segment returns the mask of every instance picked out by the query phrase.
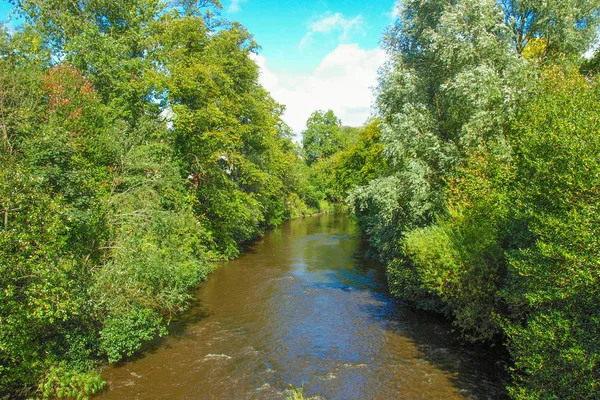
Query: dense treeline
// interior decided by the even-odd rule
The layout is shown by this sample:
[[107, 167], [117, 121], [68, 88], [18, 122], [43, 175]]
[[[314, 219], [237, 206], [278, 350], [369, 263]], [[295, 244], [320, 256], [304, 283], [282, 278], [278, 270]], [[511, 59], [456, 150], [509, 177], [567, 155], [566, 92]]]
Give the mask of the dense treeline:
[[13, 4], [26, 23], [15, 32], [0, 31], [0, 303], [0, 396], [79, 397], [99, 391], [104, 384], [93, 368], [100, 362], [116, 362], [138, 350], [145, 341], [166, 333], [165, 327], [172, 316], [186, 307], [190, 289], [202, 281], [211, 269], [209, 261], [237, 256], [240, 246], [286, 218], [318, 210], [323, 198], [312, 192], [298, 146], [291, 141], [291, 131], [279, 118], [283, 110], [258, 83], [258, 67], [250, 57], [259, 47], [241, 25], [218, 18], [219, 2], [208, 1], [112, 0], [76, 1], [17, 0]]
[[600, 2], [594, 1], [405, 0], [400, 18], [383, 36], [390, 60], [380, 75], [377, 106], [383, 151], [387, 164], [376, 178], [351, 190], [347, 200], [383, 261], [387, 263], [391, 291], [423, 308], [447, 314], [468, 340], [505, 342], [514, 361], [511, 397], [526, 399], [569, 399], [600, 398], [600, 272], [598, 261], [600, 214], [600, 86], [595, 74], [598, 58], [587, 61], [581, 57], [597, 37]]
[[314, 112], [307, 121], [306, 130], [302, 132], [302, 141], [303, 157], [308, 168], [305, 172], [309, 185], [316, 199], [323, 199], [321, 209], [326, 208], [332, 204], [341, 205], [351, 189], [357, 186], [364, 185], [374, 178], [385, 169], [386, 162], [382, 155], [383, 147], [380, 141], [381, 136], [378, 119], [371, 119], [362, 127], [355, 127], [343, 126], [332, 110], [325, 111], [319, 110]]

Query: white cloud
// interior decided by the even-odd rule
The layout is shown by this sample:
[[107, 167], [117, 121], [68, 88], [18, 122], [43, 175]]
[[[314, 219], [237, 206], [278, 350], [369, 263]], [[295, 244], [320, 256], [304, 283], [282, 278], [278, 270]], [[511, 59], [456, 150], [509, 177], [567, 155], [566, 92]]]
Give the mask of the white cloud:
[[276, 73], [268, 68], [268, 60], [261, 56], [254, 56], [257, 63], [261, 68], [261, 82], [266, 89], [270, 91], [275, 100], [285, 105], [286, 110], [283, 116], [284, 121], [292, 128], [297, 135], [305, 128], [306, 121], [312, 112], [319, 109], [332, 109], [341, 120], [344, 125], [362, 126], [371, 114], [371, 106], [374, 100], [372, 88], [377, 84], [377, 70], [385, 60], [385, 53], [379, 48], [368, 50], [362, 49], [356, 44], [341, 44], [324, 58], [312, 73], [294, 76], [284, 73]]
[[348, 40], [350, 33], [363, 25], [364, 21], [363, 17], [359, 15], [351, 19], [345, 18], [340, 12], [330, 15], [324, 15], [309, 25], [308, 30], [302, 39], [298, 47], [301, 48], [310, 41], [315, 34], [322, 33], [329, 33], [336, 32], [340, 34], [339, 39], [343, 41]]
[[241, 4], [246, 2], [248, 0], [232, 0], [228, 9], [229, 12], [231, 13], [235, 13], [241, 10]]
[[402, 0], [394, 0], [393, 6], [392, 6], [391, 10], [387, 13], [385, 13], [390, 19], [394, 21], [398, 18], [399, 18], [402, 10], [403, 6]]

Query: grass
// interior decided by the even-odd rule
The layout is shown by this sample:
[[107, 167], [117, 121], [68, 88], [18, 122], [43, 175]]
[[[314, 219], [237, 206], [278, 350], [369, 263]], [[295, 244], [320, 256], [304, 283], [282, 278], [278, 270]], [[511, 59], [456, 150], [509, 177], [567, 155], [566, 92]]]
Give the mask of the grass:
[[297, 388], [290, 384], [290, 389], [288, 394], [286, 398], [286, 400], [306, 400], [306, 399], [303, 394], [303, 387], [301, 387]]

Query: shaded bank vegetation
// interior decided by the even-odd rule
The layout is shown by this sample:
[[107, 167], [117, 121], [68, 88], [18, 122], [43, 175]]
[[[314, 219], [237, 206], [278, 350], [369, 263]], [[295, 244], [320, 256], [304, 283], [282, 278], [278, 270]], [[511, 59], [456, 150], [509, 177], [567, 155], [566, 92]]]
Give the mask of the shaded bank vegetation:
[[386, 167], [373, 181], [350, 190], [348, 201], [377, 254], [387, 263], [390, 291], [422, 308], [448, 315], [467, 340], [506, 344], [513, 359], [513, 385], [508, 389], [513, 398], [576, 399], [600, 397], [600, 270], [598, 266], [600, 184], [599, 173], [600, 114], [597, 57], [586, 61], [582, 56], [597, 36], [599, 3], [595, 1], [552, 2], [475, 0], [447, 1], [403, 1], [401, 17], [386, 33], [383, 40], [390, 59], [380, 75], [377, 108]]
[[116, 362], [136, 352], [145, 341], [166, 333], [165, 326], [173, 315], [186, 307], [191, 289], [208, 275], [211, 261], [238, 256], [241, 245], [289, 217], [317, 211], [323, 199], [311, 191], [298, 146], [292, 142], [290, 129], [280, 119], [283, 110], [258, 83], [258, 67], [250, 57], [259, 47], [242, 26], [219, 18], [219, 2], [166, 2], [150, 0], [72, 2], [27, 0], [14, 2], [17, 12], [27, 21], [14, 34], [0, 29], [0, 249], [0, 396], [71, 397], [89, 395], [104, 387], [94, 368], [101, 361]]

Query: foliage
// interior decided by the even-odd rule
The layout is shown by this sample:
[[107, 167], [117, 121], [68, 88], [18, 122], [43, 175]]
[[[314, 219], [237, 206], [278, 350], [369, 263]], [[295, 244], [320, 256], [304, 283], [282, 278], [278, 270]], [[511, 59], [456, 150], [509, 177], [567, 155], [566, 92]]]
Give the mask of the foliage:
[[589, 59], [584, 61], [581, 66], [580, 71], [582, 74], [590, 76], [596, 76], [600, 70], [600, 52], [596, 51], [593, 57]]
[[172, 138], [176, 157], [179, 161], [182, 176], [189, 177], [190, 189], [196, 199], [194, 206], [195, 212], [206, 217], [207, 228], [221, 254], [228, 258], [238, 255], [238, 244], [253, 239], [266, 228], [280, 223], [288, 214], [285, 200], [290, 192], [290, 187], [283, 184], [287, 170], [296, 158], [288, 136], [280, 127], [281, 108], [258, 83], [258, 67], [249, 57], [257, 48], [248, 32], [236, 23], [227, 28], [220, 30], [207, 41], [209, 28], [203, 18], [194, 15], [181, 17], [176, 10], [159, 20], [154, 28], [156, 32], [152, 46], [156, 49], [153, 54], [164, 67], [164, 71], [156, 71], [152, 77], [157, 83], [165, 109], [170, 110], [173, 125]]
[[309, 398], [304, 396], [304, 389], [302, 384], [302, 386], [297, 388], [290, 384], [288, 389], [286, 390], [287, 394], [286, 396], [286, 400], [302, 400], [319, 399], [323, 399], [323, 397], [317, 395]]
[[385, 162], [381, 157], [383, 147], [380, 143], [380, 136], [379, 121], [375, 120], [368, 121], [367, 125], [363, 127], [340, 127], [340, 120], [330, 111], [315, 111], [307, 121], [307, 128], [303, 133], [303, 148], [307, 167], [304, 174], [307, 178], [308, 184], [307, 203], [318, 209], [323, 209], [318, 204], [323, 201], [338, 203], [343, 201], [351, 188], [357, 185], [367, 183], [384, 169]]
[[[486, 153], [475, 153], [451, 184], [448, 202], [448, 215], [438, 220], [435, 224], [410, 231], [403, 241], [403, 252], [410, 260], [415, 275], [419, 277], [419, 289], [435, 296], [443, 302], [442, 310], [454, 317], [454, 323], [472, 340], [490, 340], [501, 334], [499, 317], [502, 301], [499, 291], [505, 275], [506, 263], [503, 246], [509, 217], [509, 209], [507, 187], [512, 181], [513, 169], [502, 160], [498, 160]], [[407, 297], [418, 304], [422, 299]]]
[[559, 58], [569, 55], [579, 56], [588, 49], [594, 41], [599, 17], [598, 10], [600, 3], [595, 0], [563, 0], [548, 2], [533, 0], [502, 0], [498, 2], [502, 7], [505, 17], [506, 24], [511, 30], [511, 40], [517, 52], [520, 53], [524, 50], [534, 41], [539, 40], [544, 44], [543, 58]]
[[292, 385], [290, 385], [289, 391], [290, 391], [286, 397], [286, 400], [304, 400], [305, 398], [303, 394], [303, 387], [301, 387], [297, 388]]
[[542, 78], [535, 97], [523, 108], [511, 134], [515, 146], [517, 174], [511, 189], [511, 208], [514, 212], [509, 235], [513, 239], [508, 253], [507, 279], [502, 294], [512, 310], [505, 322], [510, 352], [515, 360], [516, 385], [510, 391], [515, 398], [595, 398], [600, 396], [600, 353], [597, 339], [600, 332], [600, 298], [597, 251], [598, 245], [598, 205], [600, 201], [599, 125], [600, 121], [600, 87], [597, 81], [589, 81], [575, 72], [551, 68]]
[[136, 353], [146, 341], [164, 333], [172, 316], [186, 308], [193, 288], [211, 272], [210, 260], [236, 257], [242, 245], [285, 219], [324, 210], [346, 198], [378, 256], [388, 264], [389, 290], [421, 307], [447, 314], [468, 340], [505, 341], [514, 361], [513, 398], [600, 398], [598, 337], [600, 330], [597, 254], [600, 94], [596, 77], [598, 56], [582, 63], [581, 55], [596, 38], [600, 5], [597, 0], [532, 1], [458, 0], [405, 0], [401, 17], [383, 36], [390, 61], [382, 68], [377, 95], [377, 117], [361, 128], [343, 127], [332, 111], [315, 111], [307, 122], [302, 149], [292, 142], [290, 129], [281, 120], [283, 109], [258, 82], [259, 71], [251, 56], [260, 48], [242, 25], [218, 18], [219, 1], [164, 2], [157, 0], [98, 1], [14, 0], [25, 26], [11, 34], [0, 28], [0, 286], [0, 396], [88, 397], [104, 386], [94, 368], [102, 362], [117, 362]]
[[[378, 94], [378, 106], [382, 121], [382, 141], [389, 171], [371, 183], [372, 188], [358, 187], [351, 191], [350, 203], [359, 216], [377, 219], [380, 213], [384, 226], [393, 221], [397, 234], [385, 234], [385, 238], [375, 240], [383, 245], [398, 248], [399, 244], [389, 244], [390, 239], [401, 238], [408, 230], [432, 224], [436, 215], [445, 213], [447, 177], [454, 176], [468, 155], [479, 148], [485, 148], [500, 158], [509, 154], [502, 129], [514, 113], [516, 96], [521, 89], [517, 86], [523, 82], [522, 61], [511, 52], [501, 12], [494, 1], [471, 0], [445, 6], [436, 2], [407, 2], [404, 6], [404, 22], [400, 22], [386, 35], [386, 43], [392, 59], [382, 72]], [[387, 205], [380, 211], [368, 207], [368, 202]], [[392, 255], [375, 246], [383, 255], [389, 261]], [[383, 191], [378, 189], [384, 182], [389, 183]]]
[[348, 143], [341, 128], [341, 122], [335, 115], [332, 110], [325, 111], [319, 110], [312, 113], [306, 124], [306, 129], [302, 133], [302, 140], [305, 160], [309, 166], [318, 161], [330, 157], [344, 148]]
[[364, 128], [359, 128], [357, 137], [355, 143], [342, 152], [336, 154], [332, 173], [330, 176], [329, 186], [335, 188], [336, 193], [341, 199], [345, 199], [350, 191], [353, 187], [365, 185], [384, 171], [387, 167], [386, 162], [382, 155], [383, 150], [383, 146], [380, 142], [381, 138], [380, 128], [378, 120], [372, 118]]
[[391, 59], [381, 72], [377, 104], [386, 166], [368, 183], [359, 183], [349, 190], [348, 202], [378, 256], [387, 263], [390, 291], [418, 306], [448, 315], [468, 340], [505, 341], [514, 361], [514, 382], [509, 393], [515, 398], [598, 398], [598, 303], [596, 222], [598, 104], [595, 59], [582, 63], [581, 55], [595, 39], [600, 5], [595, 1], [568, 1], [562, 2], [463, 0], [454, 2], [432, 1], [403, 1], [401, 18], [387, 31], [383, 39]]
[[96, 371], [77, 371], [70, 368], [63, 363], [56, 366], [52, 366], [45, 375], [40, 386], [41, 395], [43, 399], [60, 398], [64, 398], [87, 399], [105, 388], [105, 383]]
[[259, 48], [242, 26], [216, 17], [219, 2], [166, 2], [150, 0], [72, 2], [23, 0], [14, 2], [26, 25], [12, 35], [0, 30], [0, 196], [0, 375], [0, 396], [87, 397], [104, 387], [94, 368], [102, 362], [116, 362], [134, 354], [147, 341], [164, 334], [171, 317], [188, 306], [192, 288], [204, 280], [211, 269], [210, 260], [236, 257], [242, 244], [289, 217], [311, 212], [322, 200], [306, 179], [306, 167], [291, 139], [290, 130], [280, 119], [283, 110], [258, 83], [258, 68], [250, 56]]

